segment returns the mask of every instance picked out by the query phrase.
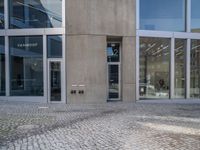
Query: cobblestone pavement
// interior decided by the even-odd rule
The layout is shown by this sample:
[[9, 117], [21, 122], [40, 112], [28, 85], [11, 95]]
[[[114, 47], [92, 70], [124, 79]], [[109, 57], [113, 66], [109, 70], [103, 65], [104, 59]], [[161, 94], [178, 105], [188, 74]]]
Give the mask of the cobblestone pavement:
[[13, 150], [66, 150], [70, 149], [79, 150], [93, 150], [97, 149], [101, 150], [105, 149], [112, 150], [118, 149], [127, 150], [192, 150], [200, 150], [200, 104], [172, 104], [138, 103], [134, 104], [130, 103], [113, 103], [94, 105], [65, 105], [25, 103], [0, 102], [0, 150], [8, 149]]

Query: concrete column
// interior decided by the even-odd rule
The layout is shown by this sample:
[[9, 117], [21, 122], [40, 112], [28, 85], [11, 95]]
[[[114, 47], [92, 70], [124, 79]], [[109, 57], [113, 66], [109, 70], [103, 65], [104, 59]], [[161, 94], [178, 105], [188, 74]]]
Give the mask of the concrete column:
[[136, 55], [136, 37], [124, 37], [122, 47], [123, 45], [122, 52], [122, 100], [125, 101], [133, 102], [136, 101], [136, 65], [135, 57]]

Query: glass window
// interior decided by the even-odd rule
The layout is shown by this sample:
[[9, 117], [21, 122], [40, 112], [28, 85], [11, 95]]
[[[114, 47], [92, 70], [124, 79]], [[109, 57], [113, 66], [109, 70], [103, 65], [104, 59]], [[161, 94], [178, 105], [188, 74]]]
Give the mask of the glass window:
[[200, 32], [200, 11], [199, 7], [200, 5], [200, 1], [198, 0], [191, 0], [191, 28], [192, 32]]
[[48, 58], [62, 58], [62, 36], [54, 35], [53, 36], [49, 36], [47, 37], [48, 41], [47, 45], [48, 53]]
[[140, 29], [145, 30], [153, 30], [172, 31], [185, 31], [185, 23], [186, 17], [185, 13], [186, 7], [185, 0], [140, 0]]
[[169, 83], [170, 69], [169, 71], [170, 53], [170, 39], [162, 38], [149, 38], [143, 37], [145, 38], [140, 38], [140, 98], [143, 99], [147, 98], [147, 99], [151, 98], [155, 99], [156, 98], [169, 98], [169, 87], [170, 87]]
[[11, 96], [43, 96], [43, 40], [42, 36], [29, 36], [23, 37], [25, 36], [21, 37], [10, 37], [9, 45], [10, 51], [10, 87], [11, 91], [10, 92]]
[[110, 62], [120, 62], [120, 43], [108, 43], [107, 46], [107, 61]]
[[5, 48], [4, 37], [0, 37], [0, 96], [5, 96], [5, 79], [6, 81], [5, 76]]
[[191, 63], [190, 61], [191, 65], [190, 70], [191, 71], [190, 74], [190, 94], [191, 98], [200, 98], [200, 40], [192, 40], [191, 55]]
[[0, 0], [0, 29], [3, 29], [4, 27], [4, 0]]
[[176, 39], [175, 42], [175, 72], [174, 70], [175, 74], [175, 90], [174, 95], [175, 93], [175, 98], [185, 98], [185, 92], [186, 94], [185, 85], [185, 70], [186, 72], [185, 67], [185, 54], [187, 47], [187, 40], [183, 39]]
[[9, 0], [10, 4], [9, 2], [10, 9], [9, 7], [10, 21], [10, 28], [46, 28], [61, 27], [62, 21], [62, 0]]

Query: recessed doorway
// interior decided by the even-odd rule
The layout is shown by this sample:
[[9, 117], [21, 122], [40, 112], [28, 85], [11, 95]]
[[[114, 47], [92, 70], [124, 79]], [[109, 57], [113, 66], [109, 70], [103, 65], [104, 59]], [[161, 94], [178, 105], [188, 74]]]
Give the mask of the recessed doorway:
[[118, 42], [110, 42], [108, 43], [107, 44], [107, 56], [108, 80], [108, 92], [107, 97], [108, 101], [116, 101], [121, 100], [121, 66], [121, 54], [120, 50], [121, 48], [121, 44]]

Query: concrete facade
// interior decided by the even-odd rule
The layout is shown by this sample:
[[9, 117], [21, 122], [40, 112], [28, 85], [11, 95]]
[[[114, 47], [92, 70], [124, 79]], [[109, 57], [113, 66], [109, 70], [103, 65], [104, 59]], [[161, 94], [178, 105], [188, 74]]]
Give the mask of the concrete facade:
[[[0, 18], [0, 50], [2, 57], [5, 57], [1, 63], [3, 69], [0, 73], [0, 100], [15, 101], [49, 103], [106, 103], [108, 100], [110, 89], [114, 91], [113, 93], [119, 95], [115, 100], [134, 102], [136, 99], [136, 56], [136, 0], [64, 0], [60, 1], [48, 0], [43, 3], [37, 0], [29, 1], [24, 1], [18, 5], [16, 1], [11, 1], [4, 0], [0, 5], [0, 16], [5, 16]], [[109, 74], [109, 66], [108, 57], [117, 57], [118, 54], [114, 54], [114, 49], [112, 49], [112, 56], [108, 56], [108, 46], [114, 43], [117, 45], [120, 56], [118, 67], [115, 71], [119, 70], [117, 75], [110, 75], [120, 83], [113, 83], [112, 88], [109, 89]], [[33, 57], [32, 49], [34, 49], [39, 57], [40, 61]], [[25, 69], [17, 69], [13, 71], [12, 66], [17, 66], [17, 68], [27, 68]], [[23, 61], [29, 57], [31, 61]], [[72, 94], [72, 91], [76, 91], [76, 94]], [[34, 12], [30, 6], [29, 5], [34, 7]], [[36, 48], [37, 44], [42, 46]], [[44, 11], [37, 11], [41, 8]], [[84, 91], [83, 95], [80, 91]], [[34, 40], [27, 40], [34, 38]], [[28, 53], [23, 53], [25, 51]]]
[[[135, 69], [136, 29], [136, 1], [134, 0], [66, 0], [66, 64], [67, 86], [67, 103], [103, 103], [107, 102], [108, 84], [108, 77], [107, 54], [106, 50], [108, 40], [121, 42], [121, 96], [120, 100], [125, 101], [134, 102], [136, 98], [135, 94], [136, 88]], [[82, 95], [76, 94], [72, 95], [70, 90], [80, 90], [80, 89], [86, 92]], [[85, 85], [80, 87], [77, 85]]]
[[[171, 1], [163, 5], [162, 1], [138, 0], [45, 0], [45, 2], [34, 0], [21, 2], [4, 0], [0, 5], [0, 39], [0, 51], [1, 55], [0, 68], [0, 100], [15, 101], [23, 101], [47, 103], [105, 103], [109, 101], [114, 101], [135, 102], [136, 100], [163, 99], [168, 99], [172, 100], [181, 99], [200, 99], [199, 65], [200, 37], [199, 31], [200, 27], [199, 22], [192, 14], [199, 14], [199, 9], [193, 6], [198, 6], [199, 2], [191, 0]], [[179, 13], [179, 20], [173, 15]], [[12, 69], [13, 66], [21, 69]], [[33, 49], [37, 54], [32, 53]]]

